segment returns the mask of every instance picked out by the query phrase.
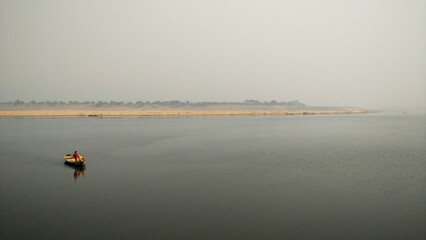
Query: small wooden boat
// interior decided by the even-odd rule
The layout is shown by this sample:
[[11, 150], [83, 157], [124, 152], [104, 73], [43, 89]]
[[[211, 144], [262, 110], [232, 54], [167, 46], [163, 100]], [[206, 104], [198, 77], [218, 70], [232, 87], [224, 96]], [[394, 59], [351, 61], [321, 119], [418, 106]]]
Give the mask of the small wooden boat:
[[84, 156], [80, 155], [79, 154], [79, 158], [75, 159], [73, 155], [69, 154], [65, 154], [67, 155], [64, 155], [65, 164], [67, 164], [73, 166], [84, 166], [86, 162], [84, 158]]

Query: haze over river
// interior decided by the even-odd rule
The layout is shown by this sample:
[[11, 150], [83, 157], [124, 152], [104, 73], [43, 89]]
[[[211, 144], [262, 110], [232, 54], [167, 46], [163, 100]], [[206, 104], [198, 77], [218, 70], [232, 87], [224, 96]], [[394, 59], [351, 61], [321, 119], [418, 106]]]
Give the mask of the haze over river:
[[[366, 114], [358, 115], [279, 116], [190, 118], [0, 118], [0, 239], [426, 239], [426, 114]], [[86, 169], [75, 169], [64, 165], [63, 156], [75, 150], [87, 157]]]

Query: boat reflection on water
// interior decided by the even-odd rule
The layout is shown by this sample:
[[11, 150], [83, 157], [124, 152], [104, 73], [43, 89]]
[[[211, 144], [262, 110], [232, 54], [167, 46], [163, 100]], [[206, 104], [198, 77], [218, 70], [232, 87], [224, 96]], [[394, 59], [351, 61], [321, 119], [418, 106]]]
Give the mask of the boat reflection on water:
[[86, 166], [85, 165], [81, 166], [78, 166], [70, 165], [66, 163], [64, 163], [64, 166], [71, 169], [74, 169], [74, 173], [73, 176], [76, 181], [78, 177], [83, 176], [84, 176], [84, 171], [86, 170]]

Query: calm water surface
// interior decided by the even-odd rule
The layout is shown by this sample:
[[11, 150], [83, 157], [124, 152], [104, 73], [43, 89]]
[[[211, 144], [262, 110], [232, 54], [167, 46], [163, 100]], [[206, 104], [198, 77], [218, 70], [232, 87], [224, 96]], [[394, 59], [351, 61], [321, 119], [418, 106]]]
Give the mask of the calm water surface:
[[[190, 118], [121, 118], [9, 119], [0, 119], [0, 239], [7, 239], [419, 239], [426, 239], [426, 114], [372, 114], [368, 115], [260, 117]], [[86, 169], [74, 169], [63, 164], [63, 155], [75, 150], [87, 157]]]

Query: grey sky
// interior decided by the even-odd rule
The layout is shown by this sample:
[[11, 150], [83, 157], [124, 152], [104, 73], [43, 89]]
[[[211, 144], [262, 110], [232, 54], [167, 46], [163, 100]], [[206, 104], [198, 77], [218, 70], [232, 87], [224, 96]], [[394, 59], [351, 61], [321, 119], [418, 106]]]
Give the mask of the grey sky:
[[285, 1], [246, 0], [136, 1], [40, 0], [34, 1], [0, 0], [0, 101], [20, 99], [25, 101], [64, 100], [111, 100], [130, 101], [141, 100], [242, 101], [247, 99], [287, 101], [297, 99], [309, 105], [357, 106], [374, 108], [387, 107], [426, 107], [426, 0], [365, 0], [343, 1], [339, 0]]

